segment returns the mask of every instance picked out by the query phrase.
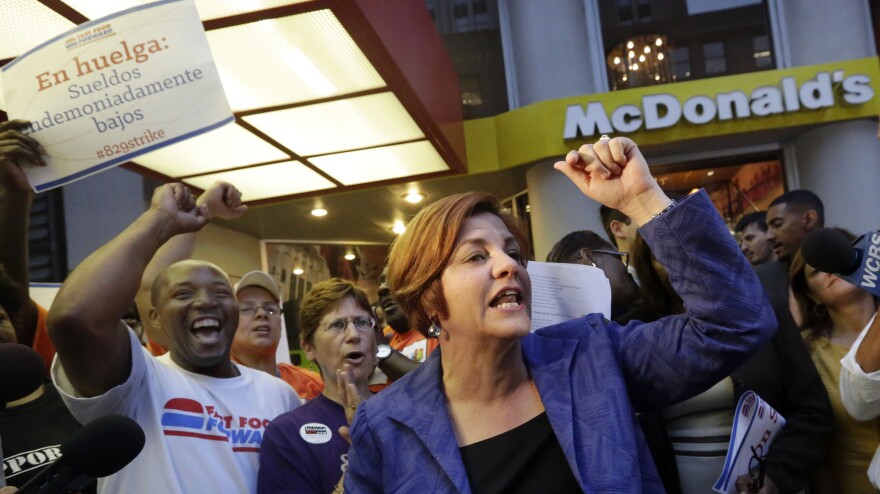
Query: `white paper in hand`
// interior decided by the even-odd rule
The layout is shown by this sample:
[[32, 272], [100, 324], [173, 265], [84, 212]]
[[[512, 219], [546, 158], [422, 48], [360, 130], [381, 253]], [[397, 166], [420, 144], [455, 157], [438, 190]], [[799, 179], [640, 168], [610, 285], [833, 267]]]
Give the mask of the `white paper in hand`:
[[753, 391], [748, 391], [742, 395], [736, 408], [732, 433], [724, 468], [718, 480], [713, 487], [715, 491], [724, 494], [737, 494], [735, 483], [738, 477], [749, 474], [753, 456], [763, 457], [767, 455], [772, 442], [786, 423], [785, 419]]
[[532, 292], [531, 319], [531, 331], [581, 317], [593, 313], [602, 313], [606, 319], [610, 319], [611, 297], [610, 284], [603, 271], [595, 267], [576, 264], [552, 263], [529, 261], [527, 269], [531, 278]]

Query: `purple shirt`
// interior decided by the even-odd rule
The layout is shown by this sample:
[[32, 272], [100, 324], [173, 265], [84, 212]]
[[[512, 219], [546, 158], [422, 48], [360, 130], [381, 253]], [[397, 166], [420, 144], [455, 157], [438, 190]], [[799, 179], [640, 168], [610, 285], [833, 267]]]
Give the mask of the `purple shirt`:
[[349, 443], [337, 433], [340, 426], [348, 426], [342, 406], [320, 395], [307, 404], [277, 417], [267, 426], [260, 450], [260, 467], [258, 475], [258, 493], [317, 493], [324, 494], [332, 492], [347, 467]]

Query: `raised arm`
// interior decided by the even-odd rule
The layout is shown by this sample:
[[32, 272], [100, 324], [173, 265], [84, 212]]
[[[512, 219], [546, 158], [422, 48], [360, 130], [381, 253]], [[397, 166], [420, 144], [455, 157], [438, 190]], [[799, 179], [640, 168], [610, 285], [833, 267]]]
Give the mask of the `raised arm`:
[[668, 271], [672, 285], [684, 302], [686, 313], [647, 324], [634, 322], [624, 328], [605, 324], [616, 347], [619, 363], [626, 376], [631, 398], [636, 409], [657, 409], [697, 394], [729, 374], [771, 337], [776, 326], [776, 319], [758, 280], [705, 192], [691, 195], [676, 206], [659, 188], [635, 143], [625, 137], [609, 140], [603, 139], [591, 146], [583, 146], [556, 164], [587, 196], [610, 207], [621, 210], [640, 225], [640, 232], [660, 262]]
[[[135, 300], [138, 312], [145, 331], [148, 337], [163, 348], [169, 348], [168, 336], [159, 328], [153, 325], [149, 315], [149, 310], [151, 306], [151, 290], [153, 282], [164, 269], [176, 262], [191, 258], [194, 251], [197, 238], [197, 232], [178, 234], [163, 245], [149, 263], [144, 272]], [[234, 219], [243, 215], [247, 211], [247, 206], [242, 204], [240, 191], [232, 185], [223, 181], [217, 181], [208, 188], [196, 201], [197, 206], [204, 206], [208, 220], [216, 218], [227, 219]]]
[[880, 309], [874, 317], [873, 321], [869, 326], [855, 354], [855, 359], [863, 371], [867, 373], [871, 373], [880, 370], [880, 316]]
[[603, 138], [591, 145], [584, 145], [577, 151], [571, 151], [566, 155], [565, 160], [555, 163], [554, 167], [565, 174], [586, 196], [608, 207], [619, 210], [641, 226], [651, 220], [653, 216], [661, 212], [672, 202], [665, 194], [650, 173], [647, 163], [635, 143], [631, 139], [618, 137], [614, 139]]
[[162, 245], [175, 235], [198, 231], [208, 222], [203, 208], [196, 206], [195, 200], [184, 185], [177, 183], [164, 185], [156, 189], [149, 209], [121, 233], [87, 258], [71, 273], [57, 294], [48, 318], [49, 333], [56, 346], [58, 356], [72, 384], [82, 396], [96, 396], [125, 381], [129, 374], [131, 358], [129, 338], [120, 322], [121, 317], [134, 298], [147, 265]]
[[28, 221], [34, 192], [21, 168], [29, 166], [46, 166], [40, 154], [45, 152], [36, 140], [19, 132], [30, 124], [26, 121], [14, 120], [0, 123], [0, 262], [19, 286], [19, 296], [21, 308], [18, 314], [9, 314], [13, 318], [18, 342], [32, 347], [37, 321], [37, 309], [35, 303], [29, 297], [28, 249]]

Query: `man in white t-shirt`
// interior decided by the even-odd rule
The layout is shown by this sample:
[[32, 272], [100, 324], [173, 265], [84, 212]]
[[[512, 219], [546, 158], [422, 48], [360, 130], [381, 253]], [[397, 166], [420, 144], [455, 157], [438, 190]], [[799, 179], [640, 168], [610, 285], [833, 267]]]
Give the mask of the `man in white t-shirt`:
[[[166, 184], [155, 191], [150, 208], [119, 235], [79, 264], [61, 287], [49, 315], [48, 329], [59, 353], [51, 373], [60, 394], [75, 417], [85, 423], [108, 414], [122, 414], [137, 420], [147, 436], [144, 450], [132, 463], [99, 483], [99, 492], [150, 492], [179, 493], [256, 492], [259, 447], [265, 427], [275, 416], [297, 407], [301, 402], [288, 385], [270, 375], [232, 363], [229, 350], [238, 324], [238, 307], [230, 280], [218, 266], [202, 261], [188, 260], [172, 264], [156, 278], [152, 288], [151, 322], [169, 335], [169, 353], [157, 359], [142, 348], [135, 335], [119, 320], [134, 298], [144, 270], [159, 248], [174, 235], [198, 231], [207, 223], [206, 212], [182, 184]], [[241, 207], [239, 194], [229, 194], [230, 208]]]

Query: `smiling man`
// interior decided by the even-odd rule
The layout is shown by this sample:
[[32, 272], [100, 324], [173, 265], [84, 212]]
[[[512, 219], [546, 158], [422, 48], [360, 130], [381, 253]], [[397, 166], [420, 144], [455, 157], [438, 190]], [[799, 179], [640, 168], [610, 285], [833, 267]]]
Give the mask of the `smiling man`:
[[156, 189], [149, 209], [114, 239], [83, 261], [70, 275], [56, 297], [48, 320], [49, 332], [59, 352], [51, 376], [74, 417], [84, 424], [107, 414], [121, 414], [136, 420], [144, 430], [147, 443], [139, 456], [121, 471], [99, 482], [100, 492], [255, 492], [259, 450], [265, 426], [276, 416], [297, 407], [301, 402], [288, 385], [268, 374], [232, 363], [229, 350], [238, 325], [239, 310], [229, 278], [219, 267], [204, 261], [188, 260], [174, 263], [156, 277], [152, 287], [149, 321], [168, 335], [169, 353], [157, 359], [149, 354], [120, 319], [135, 297], [144, 270], [159, 248], [175, 235], [198, 231], [207, 223], [206, 208], [198, 205], [183, 184], [168, 184]]

